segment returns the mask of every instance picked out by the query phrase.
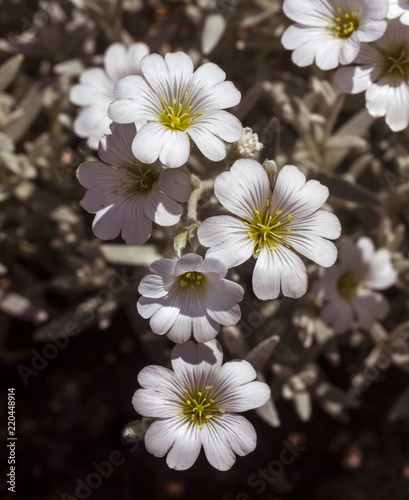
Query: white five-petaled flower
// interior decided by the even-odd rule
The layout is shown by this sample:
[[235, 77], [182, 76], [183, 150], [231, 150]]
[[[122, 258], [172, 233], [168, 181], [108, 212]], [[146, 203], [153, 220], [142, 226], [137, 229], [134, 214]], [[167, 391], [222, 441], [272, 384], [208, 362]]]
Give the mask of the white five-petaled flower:
[[242, 127], [240, 121], [231, 114], [222, 110], [240, 103], [241, 95], [232, 82], [225, 81], [226, 75], [218, 66], [212, 63], [205, 63], [193, 73], [193, 62], [187, 54], [180, 52], [166, 54], [165, 58], [157, 54], [152, 54], [144, 58], [141, 63], [141, 76], [129, 76], [121, 80], [115, 87], [114, 94], [118, 100], [110, 106], [109, 115], [116, 123], [127, 123], [141, 121], [146, 122], [140, 129], [133, 143], [133, 151], [136, 158], [146, 163], [151, 163], [159, 158], [162, 163], [170, 167], [178, 167], [186, 163], [190, 152], [190, 138], [194, 141], [201, 152], [212, 161], [219, 161], [226, 157], [226, 146], [224, 141], [231, 143], [237, 141], [242, 136]]
[[166, 334], [173, 342], [182, 343], [189, 339], [192, 333], [197, 342], [207, 342], [216, 336], [220, 328], [220, 324], [227, 326], [235, 325], [240, 319], [240, 308], [237, 302], [241, 301], [244, 293], [243, 289], [240, 285], [229, 280], [224, 279], [227, 273], [227, 265], [215, 258], [204, 258], [195, 254], [186, 254], [178, 260], [161, 259], [151, 264], [150, 270], [154, 273], [143, 278], [138, 289], [142, 296], [137, 305], [139, 313], [145, 318], [151, 318], [150, 323], [151, 329], [158, 334]]
[[320, 278], [312, 285], [317, 297], [328, 302], [322, 311], [321, 318], [333, 327], [336, 332], [341, 333], [349, 330], [355, 318], [359, 325], [366, 329], [370, 328], [375, 320], [384, 318], [388, 314], [389, 308], [388, 300], [381, 294], [375, 291], [387, 289], [395, 283], [397, 274], [391, 263], [391, 254], [387, 249], [383, 248], [376, 251], [373, 242], [369, 238], [361, 237], [355, 245], [352, 241], [347, 241], [340, 247], [339, 256], [339, 263], [328, 269], [320, 270]]
[[167, 464], [171, 469], [186, 470], [194, 464], [203, 446], [206, 457], [210, 464], [217, 469], [222, 471], [230, 469], [236, 460], [235, 454], [243, 457], [255, 449], [257, 439], [254, 427], [243, 417], [237, 413], [260, 407], [270, 399], [270, 390], [266, 383], [255, 381], [256, 372], [249, 362], [242, 360], [233, 360], [222, 365], [223, 354], [220, 345], [215, 339], [207, 343], [196, 344], [192, 341], [176, 345], [172, 352], [172, 371], [162, 366], [147, 366], [139, 373], [138, 380], [142, 388], [137, 390], [133, 397], [134, 408], [140, 415], [157, 418], [150, 426], [145, 436], [145, 448], [156, 457], [162, 457], [167, 453]]
[[354, 94], [365, 91], [366, 106], [370, 114], [375, 117], [385, 116], [387, 125], [395, 132], [405, 129], [409, 123], [409, 27], [402, 24], [397, 20], [388, 21], [388, 27], [382, 38], [375, 42], [363, 46], [353, 66], [338, 69], [335, 77], [336, 81], [343, 91]]
[[386, 28], [386, 17], [389, 6], [388, 0], [285, 0], [283, 6], [284, 14], [297, 23], [287, 28], [282, 37], [282, 44], [286, 49], [293, 50], [292, 59], [295, 64], [302, 67], [310, 65], [315, 61], [318, 67], [324, 70], [334, 69], [340, 64], [350, 64], [358, 54], [362, 42], [371, 42], [381, 37]]
[[134, 124], [124, 125], [112, 124], [111, 129], [113, 133], [101, 139], [98, 155], [101, 161], [85, 161], [78, 167], [77, 176], [80, 183], [88, 189], [80, 204], [86, 211], [96, 214], [93, 223], [94, 234], [104, 240], [116, 238], [120, 233], [127, 244], [144, 244], [150, 236], [152, 229], [152, 221], [163, 226], [170, 226], [178, 223], [183, 212], [183, 208], [180, 202], [186, 202], [190, 195], [190, 180], [188, 175], [179, 169], [163, 169], [160, 164], [143, 164], [135, 159], [132, 153], [131, 146], [136, 130]]
[[140, 63], [142, 58], [149, 53], [149, 48], [143, 43], [136, 43], [126, 48], [123, 44], [113, 43], [106, 51], [104, 57], [104, 68], [89, 68], [80, 75], [80, 83], [71, 88], [70, 99], [73, 104], [83, 107], [74, 123], [74, 131], [80, 138], [86, 138], [90, 148], [97, 149], [100, 138], [109, 133], [112, 121], [108, 116], [108, 107], [115, 100], [113, 90], [116, 83], [125, 76], [133, 74], [140, 74]]
[[298, 298], [306, 292], [308, 280], [305, 265], [295, 252], [302, 254], [320, 265], [328, 267], [334, 264], [337, 256], [337, 250], [334, 244], [327, 240], [338, 238], [341, 230], [339, 220], [334, 214], [319, 209], [328, 198], [329, 192], [327, 188], [315, 180], [306, 181], [305, 175], [295, 166], [287, 165], [279, 172], [273, 192], [269, 191], [269, 182], [267, 174], [258, 162], [248, 159], [242, 159], [235, 162], [229, 172], [224, 172], [215, 179], [215, 194], [222, 205], [240, 218], [225, 216], [213, 216], [204, 221], [197, 231], [200, 243], [209, 248], [206, 256], [219, 258], [229, 267], [240, 265], [253, 255], [257, 258], [253, 278], [253, 289], [257, 297], [263, 300], [276, 298], [282, 289], [283, 294], [288, 297]]
[[389, 0], [389, 11], [387, 17], [391, 19], [399, 18], [401, 23], [406, 24], [404, 25], [409, 25], [409, 0]]

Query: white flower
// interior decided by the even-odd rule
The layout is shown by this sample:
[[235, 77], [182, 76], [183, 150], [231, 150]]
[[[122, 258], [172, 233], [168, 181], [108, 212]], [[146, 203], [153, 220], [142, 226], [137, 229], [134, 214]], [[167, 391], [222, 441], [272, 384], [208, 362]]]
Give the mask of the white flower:
[[375, 117], [386, 116], [386, 122], [393, 132], [405, 129], [409, 122], [409, 27], [402, 24], [398, 20], [388, 21], [388, 27], [383, 37], [376, 42], [363, 46], [353, 66], [339, 69], [335, 77], [338, 84], [343, 91], [353, 94], [366, 91], [366, 106], [370, 114]]
[[297, 23], [287, 28], [282, 37], [282, 44], [286, 49], [293, 50], [292, 59], [295, 64], [302, 67], [310, 65], [315, 61], [318, 67], [324, 70], [334, 69], [340, 64], [350, 64], [358, 54], [362, 42], [371, 42], [381, 37], [387, 27], [385, 19], [389, 8], [388, 0], [285, 0], [283, 6], [284, 14]]
[[397, 274], [392, 266], [390, 253], [387, 249], [383, 248], [376, 251], [373, 242], [369, 238], [361, 237], [356, 244], [350, 241], [345, 242], [341, 247], [339, 253], [339, 263], [328, 269], [320, 271], [321, 278], [314, 283], [313, 289], [319, 299], [323, 299], [328, 302], [321, 314], [322, 319], [334, 328], [335, 332], [342, 333], [350, 328], [355, 318], [359, 325], [366, 329], [370, 328], [375, 320], [384, 318], [389, 310], [389, 304], [383, 295], [373, 290], [382, 290], [390, 287], [396, 282]]
[[250, 127], [245, 127], [243, 130], [243, 135], [240, 140], [236, 144], [236, 148], [241, 156], [246, 157], [253, 157], [255, 154], [263, 149], [263, 144], [259, 142], [257, 133], [254, 133]]
[[145, 57], [141, 63], [141, 76], [129, 76], [121, 80], [115, 87], [114, 94], [118, 100], [110, 106], [109, 115], [115, 122], [124, 123], [145, 121], [133, 143], [133, 151], [136, 158], [146, 163], [152, 163], [159, 158], [162, 163], [170, 167], [178, 167], [186, 163], [190, 152], [189, 136], [205, 156], [215, 162], [226, 157], [226, 146], [224, 142], [235, 142], [242, 136], [242, 126], [238, 119], [222, 109], [232, 107], [240, 102], [241, 94], [230, 81], [225, 81], [226, 74], [214, 63], [205, 63], [194, 72], [191, 58], [185, 52], [167, 53], [165, 59], [156, 53]]
[[145, 445], [147, 450], [156, 457], [162, 457], [167, 454], [167, 464], [171, 469], [186, 470], [194, 464], [203, 446], [206, 457], [210, 464], [218, 470], [229, 470], [235, 462], [235, 454], [243, 457], [255, 449], [257, 439], [254, 427], [244, 418], [237, 413], [260, 407], [270, 399], [270, 390], [266, 383], [255, 381], [256, 373], [251, 364], [243, 360], [233, 360], [222, 365], [223, 352], [216, 339], [204, 344], [191, 341], [174, 346], [172, 353], [172, 371], [161, 366], [147, 366], [139, 373], [138, 380], [142, 388], [137, 390], [133, 397], [134, 408], [140, 415], [158, 418], [149, 428], [145, 436]]
[[138, 289], [142, 296], [137, 305], [139, 313], [145, 318], [151, 318], [150, 325], [153, 332], [161, 335], [166, 334], [173, 341], [179, 343], [185, 342], [192, 334], [198, 342], [205, 342], [214, 338], [220, 329], [220, 325], [231, 326], [237, 323], [241, 317], [240, 308], [237, 303], [243, 299], [243, 288], [235, 282], [224, 279], [227, 273], [227, 266], [219, 260], [214, 258], [204, 258], [195, 254], [186, 254], [178, 260], [161, 259], [151, 264], [150, 270], [154, 273], [143, 278]]
[[80, 204], [86, 211], [96, 214], [93, 223], [93, 230], [96, 236], [104, 240], [116, 238], [120, 233], [127, 244], [143, 244], [151, 237], [152, 221], [163, 226], [170, 226], [178, 223], [183, 212], [183, 207], [177, 202], [186, 202], [190, 195], [190, 180], [188, 175], [180, 170], [163, 169], [159, 164], [142, 164], [133, 157], [131, 146], [136, 131], [134, 124], [124, 125], [112, 124], [111, 129], [113, 134], [100, 139], [99, 157], [103, 161], [85, 161], [78, 167], [77, 176], [80, 183], [88, 189]]
[[110, 126], [112, 121], [108, 116], [108, 107], [115, 99], [113, 93], [114, 85], [125, 76], [133, 74], [140, 74], [140, 63], [142, 58], [149, 53], [149, 48], [143, 43], [136, 43], [127, 48], [123, 44], [113, 43], [106, 51], [104, 57], [104, 69], [95, 67], [85, 70], [80, 77], [80, 83], [71, 88], [70, 99], [73, 104], [83, 107], [74, 123], [74, 131], [80, 138], [86, 138], [90, 148], [97, 149], [100, 138], [105, 135], [110, 133]]
[[400, 22], [406, 25], [409, 25], [409, 0], [389, 0], [389, 11], [387, 17], [390, 19], [400, 18]]
[[224, 172], [215, 179], [215, 194], [222, 205], [240, 218], [225, 216], [210, 217], [202, 223], [198, 230], [199, 243], [210, 248], [206, 255], [219, 258], [229, 267], [240, 265], [253, 255], [257, 258], [255, 269], [253, 275], [253, 289], [257, 297], [264, 300], [276, 298], [281, 290], [285, 296], [297, 298], [307, 291], [307, 277], [305, 265], [295, 251], [307, 257], [320, 265], [328, 267], [334, 264], [337, 254], [336, 246], [325, 238], [334, 239], [340, 236], [340, 222], [334, 214], [324, 211], [318, 210], [328, 198], [329, 193], [327, 188], [315, 180], [306, 181], [305, 175], [295, 166], [287, 165], [279, 172], [273, 193], [269, 192], [269, 182], [267, 174], [258, 162], [248, 159], [242, 159], [235, 162], [229, 172]]

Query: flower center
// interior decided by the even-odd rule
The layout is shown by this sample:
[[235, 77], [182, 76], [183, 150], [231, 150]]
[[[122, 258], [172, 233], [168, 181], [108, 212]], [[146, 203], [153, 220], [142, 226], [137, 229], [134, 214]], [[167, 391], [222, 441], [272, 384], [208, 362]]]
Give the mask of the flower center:
[[290, 235], [291, 231], [289, 226], [292, 220], [292, 215], [290, 214], [284, 215], [281, 209], [273, 213], [269, 208], [270, 204], [268, 199], [265, 208], [261, 213], [257, 210], [255, 211], [253, 221], [243, 221], [249, 230], [247, 234], [249, 238], [253, 240], [254, 246], [254, 254], [258, 254], [265, 247], [272, 251], [277, 250], [278, 246], [282, 244], [289, 248], [291, 247], [286, 242], [286, 237]]
[[202, 391], [189, 391], [184, 389], [186, 399], [185, 400], [182, 411], [178, 413], [180, 416], [185, 417], [194, 423], [200, 428], [206, 427], [207, 421], [216, 415], [223, 415], [226, 411], [218, 406], [212, 397], [211, 390], [214, 386], [206, 386]]
[[359, 29], [360, 21], [358, 15], [352, 12], [346, 12], [339, 6], [335, 15], [334, 22], [328, 24], [328, 27], [332, 32], [335, 37], [345, 40], [351, 36], [353, 32]]
[[337, 288], [340, 295], [345, 298], [349, 300], [353, 298], [356, 294], [357, 290], [363, 288], [363, 286], [360, 282], [356, 274], [351, 271], [349, 271], [340, 276], [338, 281]]
[[186, 294], [188, 289], [199, 290], [200, 293], [203, 293], [203, 287], [206, 281], [206, 279], [204, 275], [198, 272], [194, 271], [190, 271], [178, 276], [179, 284], [181, 288], [185, 289]]
[[[120, 194], [126, 198], [137, 195], [149, 192], [155, 188], [159, 177], [159, 175], [153, 165], [143, 164], [135, 161], [134, 164], [127, 168], [128, 178], [121, 182], [122, 189]], [[116, 190], [112, 193], [117, 194], [120, 190]]]
[[392, 49], [387, 52], [383, 52], [382, 76], [390, 77], [396, 81], [407, 80], [409, 79], [409, 53], [407, 45], [404, 44], [400, 46]]
[[158, 122], [171, 130], [186, 131], [195, 121], [197, 117], [203, 115], [203, 112], [195, 112], [190, 104], [188, 92], [185, 92], [184, 99], [179, 101], [174, 97], [171, 102], [166, 102], [163, 96], [160, 97], [161, 114]]

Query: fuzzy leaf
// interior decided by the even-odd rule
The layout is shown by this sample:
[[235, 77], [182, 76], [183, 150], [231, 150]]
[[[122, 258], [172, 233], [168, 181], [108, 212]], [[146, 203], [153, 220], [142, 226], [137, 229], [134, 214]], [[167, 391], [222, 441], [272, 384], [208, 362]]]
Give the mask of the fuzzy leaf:
[[14, 79], [21, 65], [24, 60], [24, 55], [20, 53], [10, 58], [0, 66], [0, 92], [4, 91], [8, 86]]

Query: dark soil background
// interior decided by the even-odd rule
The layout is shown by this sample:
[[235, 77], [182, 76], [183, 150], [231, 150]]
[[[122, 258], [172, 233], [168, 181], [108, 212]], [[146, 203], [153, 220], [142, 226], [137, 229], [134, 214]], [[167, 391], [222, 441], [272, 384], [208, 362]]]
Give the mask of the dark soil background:
[[[278, 429], [271, 428], [250, 411], [247, 416], [255, 426], [259, 437], [256, 451], [244, 458], [240, 457], [230, 471], [223, 473], [213, 469], [202, 454], [194, 466], [184, 473], [168, 469], [164, 460], [153, 457], [145, 449], [143, 443], [126, 444], [121, 438], [121, 431], [125, 424], [137, 417], [130, 401], [137, 386], [137, 374], [149, 362], [127, 321], [124, 311], [120, 309], [108, 330], [89, 330], [69, 339], [67, 346], [36, 375], [28, 375], [26, 387], [16, 366], [2, 366], [2, 415], [6, 414], [7, 387], [16, 387], [16, 494], [7, 492], [6, 483], [1, 483], [1, 494], [3, 499], [52, 500], [58, 499], [127, 500], [203, 499], [242, 500], [285, 500], [406, 500], [409, 496], [409, 472], [408, 431], [406, 423], [388, 424], [386, 420], [387, 411], [407, 383], [401, 372], [391, 369], [363, 394], [361, 407], [350, 412], [351, 419], [348, 425], [339, 424], [315, 405], [311, 420], [307, 423], [300, 422], [290, 402], [282, 400], [277, 404], [282, 424]], [[29, 324], [17, 320], [6, 347], [9, 352], [18, 349], [42, 351], [44, 344], [32, 342]], [[285, 447], [285, 442], [298, 446], [298, 455], [292, 463], [282, 467], [276, 462], [270, 468], [281, 473], [273, 477], [268, 471], [269, 463], [279, 460], [280, 453]], [[344, 372], [331, 369], [331, 378], [342, 387]], [[5, 444], [2, 450], [3, 478], [8, 470]], [[2, 421], [2, 436], [6, 434], [6, 417]], [[22, 364], [31, 368], [31, 354]], [[97, 466], [103, 467], [96, 473]]]

